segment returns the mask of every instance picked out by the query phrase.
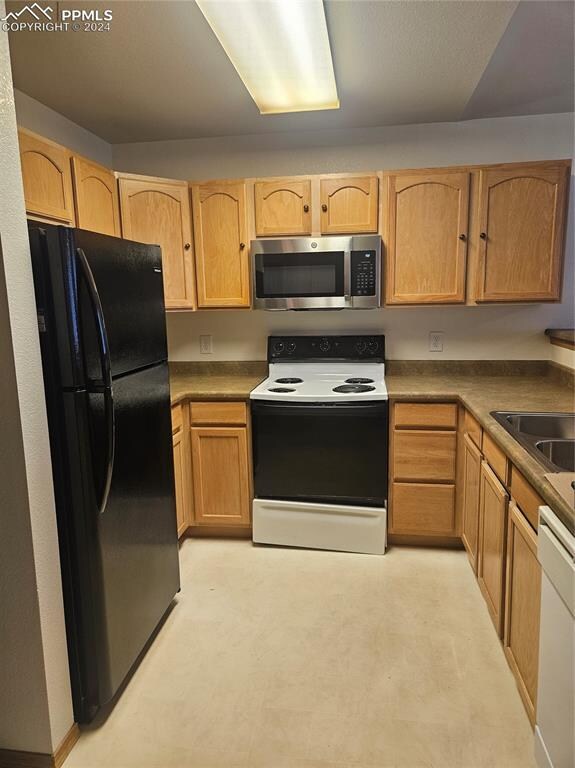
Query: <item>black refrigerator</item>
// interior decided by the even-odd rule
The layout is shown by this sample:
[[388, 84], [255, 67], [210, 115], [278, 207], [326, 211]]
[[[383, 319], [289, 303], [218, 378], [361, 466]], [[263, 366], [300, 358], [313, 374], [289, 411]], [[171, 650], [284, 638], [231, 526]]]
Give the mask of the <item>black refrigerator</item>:
[[115, 695], [180, 589], [165, 316], [160, 248], [80, 230], [28, 222], [50, 436], [70, 668], [75, 718], [82, 723], [91, 721], [100, 707]]

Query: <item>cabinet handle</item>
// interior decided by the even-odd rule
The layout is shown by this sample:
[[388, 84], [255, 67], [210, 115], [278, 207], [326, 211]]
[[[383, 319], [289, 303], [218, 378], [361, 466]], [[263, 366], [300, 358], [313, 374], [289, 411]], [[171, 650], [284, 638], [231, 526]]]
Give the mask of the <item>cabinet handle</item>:
[[304, 204], [303, 209], [305, 213], [309, 212], [309, 206], [308, 204]]
[[459, 239], [463, 241], [467, 240], [466, 239], [466, 235], [462, 233], [462, 234], [459, 235]]
[[184, 248], [185, 250], [189, 250], [191, 248], [191, 244], [188, 242], [184, 244]]
[[240, 250], [246, 249], [245, 248], [245, 243], [241, 242], [240, 243]]
[[323, 212], [327, 212], [328, 208], [327, 204], [323, 203], [325, 204], [322, 204], [322, 210]]
[[480, 234], [480, 238], [484, 240], [488, 239], [487, 238], [487, 234], [485, 232], [481, 232]]

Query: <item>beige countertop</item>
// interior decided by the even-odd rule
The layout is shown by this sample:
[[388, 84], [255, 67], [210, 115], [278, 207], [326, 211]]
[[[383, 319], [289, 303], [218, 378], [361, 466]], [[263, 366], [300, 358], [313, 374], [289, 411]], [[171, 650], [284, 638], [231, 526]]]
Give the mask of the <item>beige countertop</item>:
[[[490, 415], [490, 411], [501, 410], [558, 412], [575, 410], [575, 401], [572, 375], [559, 367], [542, 362], [449, 362], [439, 363], [411, 361], [389, 361], [387, 365], [386, 382], [390, 400], [410, 400], [427, 401], [458, 400], [469, 410], [571, 531], [575, 533], [575, 511], [545, 477], [548, 470], [541, 465]], [[183, 400], [248, 400], [250, 392], [267, 376], [267, 362], [222, 362], [218, 363], [170, 363], [171, 402], [175, 404]]]

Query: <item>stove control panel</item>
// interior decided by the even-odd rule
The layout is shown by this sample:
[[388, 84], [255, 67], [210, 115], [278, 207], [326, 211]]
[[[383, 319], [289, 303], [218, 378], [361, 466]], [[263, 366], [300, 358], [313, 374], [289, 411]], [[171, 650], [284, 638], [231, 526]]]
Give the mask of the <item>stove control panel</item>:
[[351, 251], [351, 296], [374, 296], [376, 292], [376, 254], [374, 250]]
[[385, 362], [385, 337], [381, 335], [325, 335], [323, 336], [268, 336], [268, 362], [292, 361], [296, 362], [329, 361], [363, 360], [373, 362]]

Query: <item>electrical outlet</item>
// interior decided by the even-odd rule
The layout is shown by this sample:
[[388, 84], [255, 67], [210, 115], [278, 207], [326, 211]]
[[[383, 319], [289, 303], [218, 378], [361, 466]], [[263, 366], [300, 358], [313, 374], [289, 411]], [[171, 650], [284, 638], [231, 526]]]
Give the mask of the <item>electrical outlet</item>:
[[444, 332], [433, 331], [429, 333], [429, 352], [442, 352], [443, 350]]
[[199, 340], [200, 338], [200, 354], [212, 354], [213, 351], [212, 340], [213, 339], [212, 335], [200, 335]]

